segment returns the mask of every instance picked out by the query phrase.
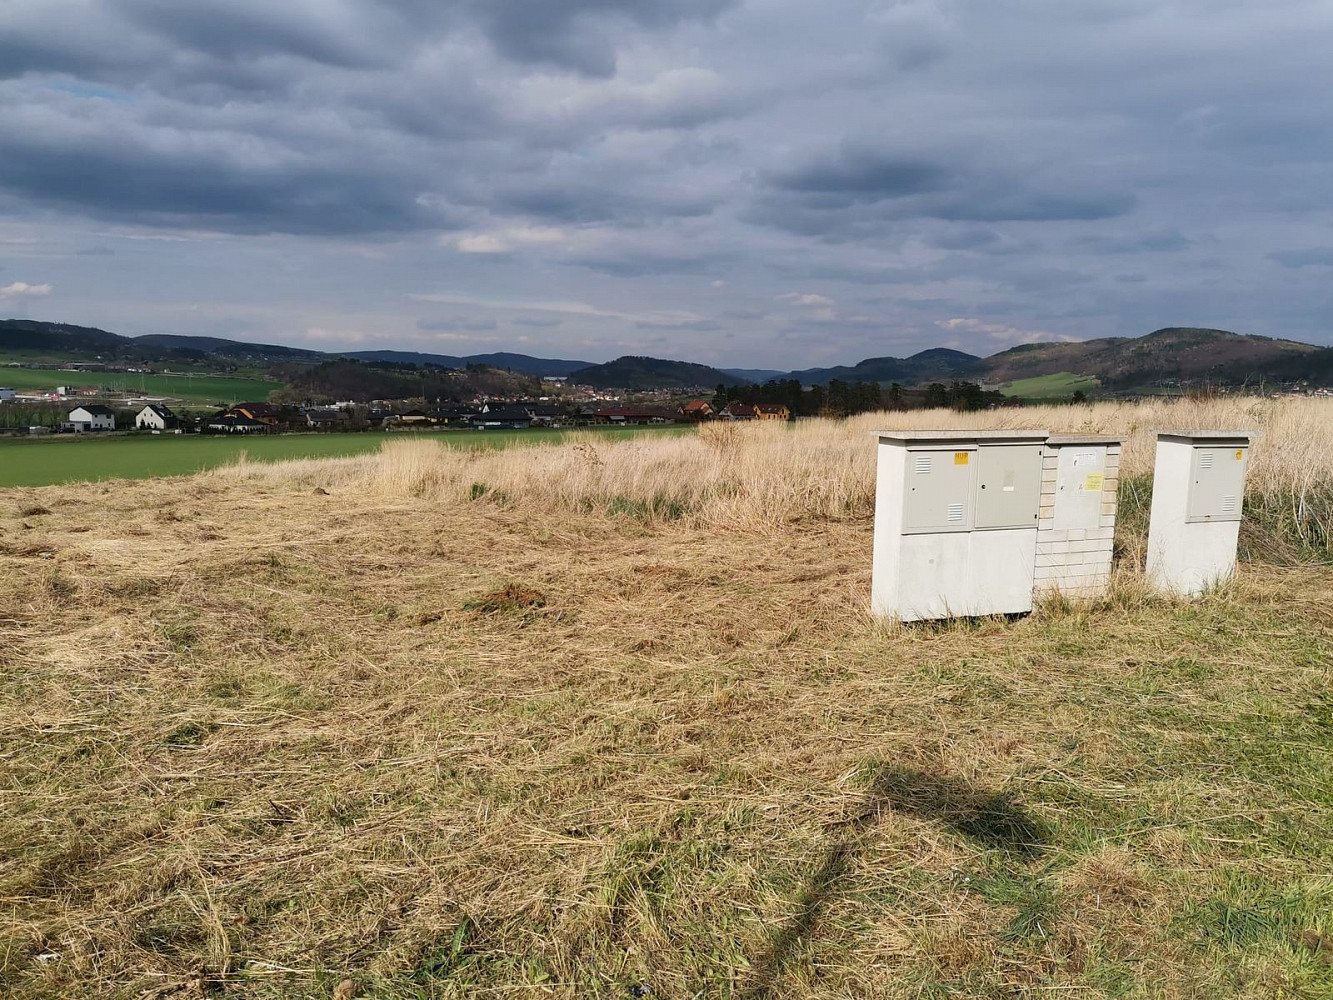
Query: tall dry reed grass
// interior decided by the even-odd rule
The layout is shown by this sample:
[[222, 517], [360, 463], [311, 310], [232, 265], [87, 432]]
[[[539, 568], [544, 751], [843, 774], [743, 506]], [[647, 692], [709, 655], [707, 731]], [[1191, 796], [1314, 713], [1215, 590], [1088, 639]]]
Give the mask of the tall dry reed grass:
[[710, 424], [682, 436], [653, 436], [609, 442], [592, 433], [567, 435], [559, 445], [535, 445], [490, 452], [453, 449], [431, 440], [389, 441], [379, 454], [346, 459], [236, 465], [213, 474], [274, 482], [296, 479], [315, 485], [339, 482], [392, 497], [463, 500], [484, 498], [548, 510], [598, 510], [663, 518], [689, 517], [701, 523], [737, 529], [764, 529], [809, 519], [858, 519], [873, 511], [875, 450], [873, 432], [878, 429], [1040, 429], [1063, 434], [1123, 434], [1123, 475], [1140, 493], [1151, 470], [1158, 430], [1242, 429], [1256, 434], [1249, 476], [1250, 511], [1281, 525], [1306, 545], [1327, 550], [1333, 537], [1333, 454], [1326, 445], [1333, 434], [1333, 400], [1227, 398], [1020, 408], [970, 413], [936, 410], [866, 414], [847, 421], [811, 420], [794, 424]]

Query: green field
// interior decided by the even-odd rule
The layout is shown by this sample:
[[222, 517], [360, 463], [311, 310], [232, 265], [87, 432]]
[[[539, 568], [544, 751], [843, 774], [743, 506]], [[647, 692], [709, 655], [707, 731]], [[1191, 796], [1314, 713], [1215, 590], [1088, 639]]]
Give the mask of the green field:
[[281, 383], [261, 378], [198, 374], [176, 375], [78, 371], [0, 367], [0, 385], [23, 391], [52, 391], [58, 386], [97, 387], [104, 392], [167, 397], [189, 403], [230, 405], [243, 401], [265, 401], [273, 390], [281, 388]]
[[1000, 391], [1006, 396], [1028, 399], [1051, 399], [1072, 396], [1077, 390], [1089, 395], [1098, 389], [1100, 384], [1098, 378], [1067, 372], [1061, 372], [1047, 375], [1016, 380]]
[[[0, 488], [123, 478], [139, 479], [190, 474], [234, 461], [243, 451], [249, 460], [261, 461], [353, 455], [378, 450], [385, 441], [402, 440], [408, 433], [366, 433], [280, 435], [249, 437], [184, 435], [69, 436], [0, 439]], [[564, 437], [563, 431], [539, 430], [420, 432], [422, 436], [453, 447], [474, 448], [503, 448], [519, 443], [556, 443]], [[686, 430], [680, 427], [599, 428], [586, 431], [613, 440], [645, 433], [668, 434]]]

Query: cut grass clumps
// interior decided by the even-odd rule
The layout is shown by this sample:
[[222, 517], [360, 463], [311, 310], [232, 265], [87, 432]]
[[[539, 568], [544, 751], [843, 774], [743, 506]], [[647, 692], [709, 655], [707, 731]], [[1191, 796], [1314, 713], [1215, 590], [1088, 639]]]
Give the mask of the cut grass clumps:
[[516, 584], [509, 584], [504, 587], [481, 597], [467, 601], [464, 605], [464, 609], [486, 614], [492, 614], [533, 610], [546, 606], [546, 597], [542, 592]]

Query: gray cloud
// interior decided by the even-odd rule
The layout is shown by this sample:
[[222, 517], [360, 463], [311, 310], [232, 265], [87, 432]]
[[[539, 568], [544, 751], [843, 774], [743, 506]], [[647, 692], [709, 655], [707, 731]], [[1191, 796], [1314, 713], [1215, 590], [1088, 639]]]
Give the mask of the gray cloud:
[[1167, 228], [1145, 233], [1122, 237], [1087, 236], [1076, 239], [1075, 245], [1102, 254], [1135, 254], [1145, 252], [1173, 252], [1186, 249], [1192, 245], [1191, 241], [1176, 228]]
[[615, 38], [599, 23], [607, 19], [630, 21], [644, 27], [662, 27], [693, 19], [712, 19], [736, 0], [479, 0], [473, 7], [494, 46], [504, 55], [521, 62], [547, 63], [591, 76], [610, 77], [616, 70]]
[[1319, 247], [1306, 249], [1277, 251], [1269, 254], [1270, 258], [1287, 268], [1300, 268], [1314, 266], [1333, 266], [1333, 247]]
[[416, 328], [424, 332], [450, 332], [454, 331], [473, 332], [495, 331], [498, 327], [497, 320], [486, 318], [460, 317], [456, 317], [425, 320], [417, 320]]

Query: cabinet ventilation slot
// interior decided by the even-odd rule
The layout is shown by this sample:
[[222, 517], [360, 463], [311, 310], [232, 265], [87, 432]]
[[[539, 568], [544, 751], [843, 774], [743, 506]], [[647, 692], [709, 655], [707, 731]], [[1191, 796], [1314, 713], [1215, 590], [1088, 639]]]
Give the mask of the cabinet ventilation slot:
[[1237, 497], [1234, 495], [1225, 495], [1222, 501], [1222, 510], [1226, 513], [1234, 513], [1237, 509]]
[[1213, 453], [1210, 451], [1204, 451], [1200, 453], [1199, 467], [1202, 469], [1211, 469], [1213, 466]]
[[963, 521], [964, 509], [964, 505], [960, 503], [947, 505], [947, 519], [949, 523], [957, 523]]
[[929, 455], [916, 455], [914, 470], [915, 474], [927, 474], [931, 472], [932, 466], [932, 457]]

